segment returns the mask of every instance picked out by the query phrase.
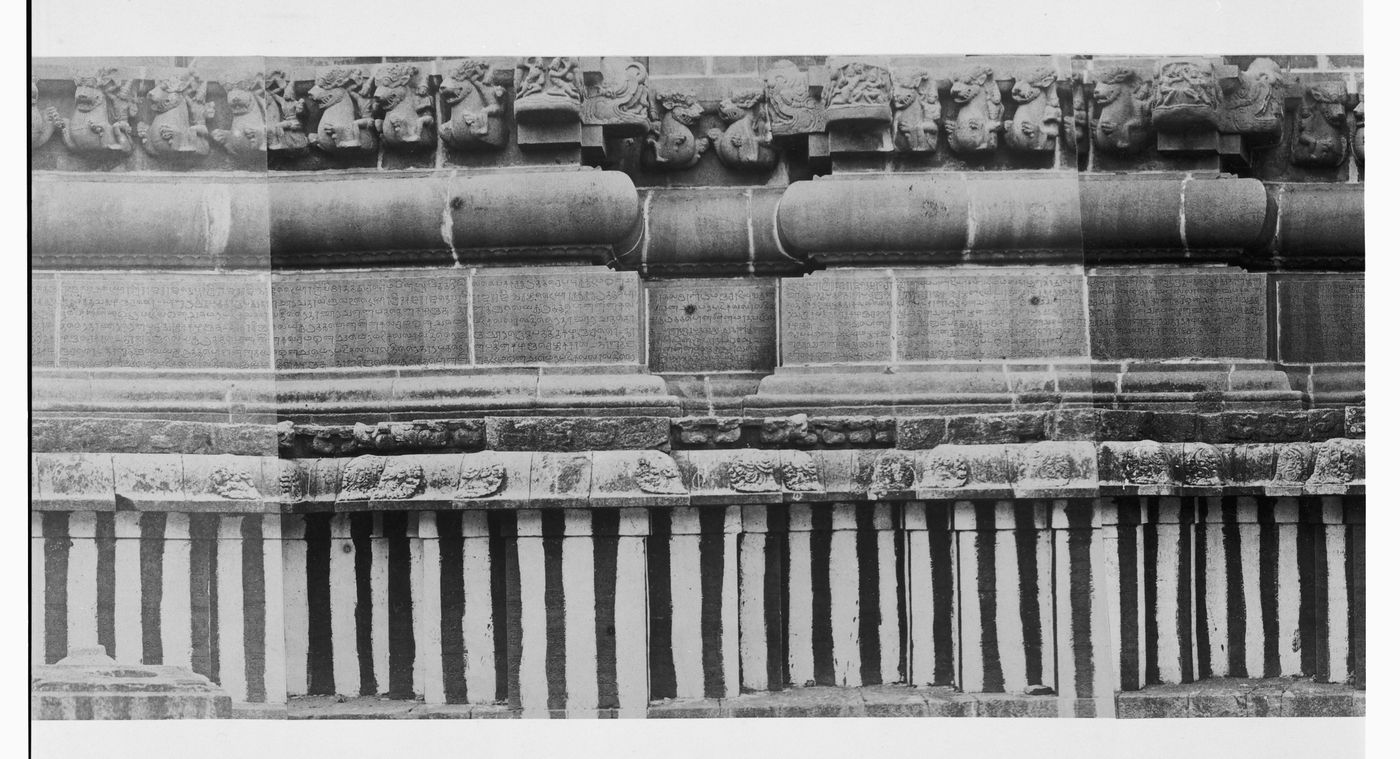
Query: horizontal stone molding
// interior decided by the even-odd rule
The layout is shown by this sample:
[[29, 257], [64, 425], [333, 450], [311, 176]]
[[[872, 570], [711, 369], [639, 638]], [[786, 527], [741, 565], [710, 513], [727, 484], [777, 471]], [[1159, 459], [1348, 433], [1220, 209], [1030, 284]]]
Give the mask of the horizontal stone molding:
[[1165, 443], [1148, 440], [1097, 443], [1068, 441], [971, 445], [948, 444], [926, 449], [858, 449], [802, 451], [789, 449], [633, 450], [554, 452], [507, 451], [295, 459], [265, 456], [69, 453], [32, 453], [31, 508], [41, 511], [103, 511], [124, 510], [237, 513], [323, 511], [621, 507], [839, 501], [1096, 498], [1118, 496], [1351, 495], [1365, 492], [1365, 445], [1360, 441], [1339, 438], [1316, 443], [1247, 444]]
[[1283, 268], [1365, 269], [1365, 223], [1364, 184], [1298, 183], [1267, 183], [1271, 217], [1276, 221], [1267, 249], [1276, 257]]
[[1256, 245], [1266, 230], [1267, 200], [1262, 182], [1223, 175], [1174, 174], [1104, 175], [1086, 174], [1081, 177], [1080, 196], [1086, 258], [1093, 263], [1121, 261], [1142, 262], [1162, 258], [1175, 261], [1238, 260], [1243, 250]]

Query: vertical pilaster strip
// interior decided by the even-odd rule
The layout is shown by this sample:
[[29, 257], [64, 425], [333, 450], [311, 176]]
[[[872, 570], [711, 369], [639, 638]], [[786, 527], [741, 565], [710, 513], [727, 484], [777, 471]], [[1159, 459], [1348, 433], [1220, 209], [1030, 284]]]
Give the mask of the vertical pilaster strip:
[[1277, 572], [1279, 650], [1280, 676], [1286, 677], [1304, 674], [1302, 643], [1303, 627], [1301, 618], [1303, 598], [1299, 550], [1301, 528], [1306, 526], [1298, 523], [1300, 515], [1299, 499], [1291, 496], [1274, 501], [1274, 516], [1277, 527], [1277, 547], [1278, 551]]
[[388, 610], [384, 602], [376, 603], [372, 590], [373, 543], [378, 542], [374, 539], [376, 515], [369, 512], [353, 512], [348, 514], [355, 578], [355, 629], [358, 694], [363, 695], [378, 695], [387, 683], [387, 667], [376, 671], [375, 659], [380, 656], [387, 658], [387, 640], [380, 642], [373, 640], [376, 621], [382, 624]]
[[547, 670], [548, 622], [546, 607], [546, 587], [542, 516], [539, 509], [527, 509], [517, 512], [517, 569], [519, 581], [519, 650], [518, 679], [519, 707], [525, 716], [539, 717], [548, 716], [550, 695]]
[[723, 681], [722, 691], [725, 698], [737, 697], [740, 693], [739, 623], [738, 599], [739, 595], [738, 558], [738, 536], [742, 529], [741, 510], [739, 506], [727, 506], [724, 511], [724, 520], [722, 524], [723, 564], [720, 610], [720, 646]]
[[111, 512], [97, 512], [95, 516], [94, 546], [96, 553], [96, 622], [98, 643], [112, 657], [117, 657], [115, 625], [117, 585], [116, 578], [115, 514]]
[[910, 685], [921, 686], [933, 683], [935, 679], [933, 566], [929, 548], [928, 526], [926, 522], [926, 504], [919, 502], [904, 503], [904, 525], [908, 551], [909, 679]]
[[337, 695], [356, 696], [362, 692], [358, 654], [355, 613], [358, 597], [350, 514], [338, 513], [330, 517], [329, 578], [330, 645], [329, 657], [332, 667], [334, 691]]
[[[438, 531], [438, 513], [430, 511], [416, 513], [418, 530], [416, 537], [411, 540], [411, 545], [417, 548], [418, 570], [413, 573], [413, 608], [415, 655], [415, 682], [421, 681], [421, 692], [415, 683], [414, 691], [423, 693], [425, 703], [434, 704], [448, 703], [445, 688], [443, 619], [450, 611], [444, 608], [442, 582], [444, 570], [441, 546], [441, 537]], [[460, 568], [454, 567], [453, 574], [459, 576]], [[459, 655], [455, 661], [462, 661]]]
[[811, 683], [815, 680], [814, 661], [814, 600], [812, 551], [813, 505], [797, 503], [788, 508], [788, 590], [787, 595], [788, 613], [787, 624], [788, 676], [794, 686], [803, 686]]
[[831, 609], [829, 616], [833, 646], [832, 650], [835, 684], [844, 688], [862, 685], [860, 638], [861, 603], [859, 578], [860, 567], [857, 549], [857, 526], [855, 505], [841, 502], [833, 506], [828, 567]]
[[616, 601], [614, 609], [614, 623], [616, 631], [616, 676], [619, 717], [644, 717], [648, 701], [648, 571], [647, 539], [651, 522], [647, 509], [627, 508], [619, 512], [616, 582]]
[[1299, 595], [1298, 636], [1302, 674], [1320, 676], [1319, 666], [1326, 667], [1326, 661], [1319, 662], [1317, 654], [1322, 640], [1326, 639], [1326, 616], [1319, 610], [1325, 610], [1327, 587], [1325, 573], [1327, 564], [1318, 558], [1325, 555], [1318, 545], [1318, 536], [1321, 531], [1318, 498], [1310, 497], [1300, 499], [1297, 529], [1297, 559]]
[[700, 521], [697, 507], [678, 507], [672, 511], [670, 542], [671, 651], [674, 667], [677, 698], [701, 698], [705, 696], [704, 638], [701, 578], [700, 535]]
[[217, 641], [217, 665], [220, 676], [220, 684], [235, 702], [249, 702], [245, 648], [243, 554], [243, 517], [239, 515], [222, 515], [218, 517], [216, 545], [218, 571], [214, 581], [217, 588], [217, 625], [211, 625], [211, 634]]
[[369, 627], [368, 652], [373, 681], [373, 695], [386, 694], [390, 690], [389, 637], [389, 546], [384, 527], [384, 512], [363, 515], [368, 522], [365, 559], [368, 567], [367, 583], [358, 589], [359, 593], [367, 595]]
[[1275, 515], [1275, 498], [1258, 498], [1257, 503], [1259, 554], [1259, 586], [1258, 593], [1260, 606], [1263, 668], [1262, 677], [1279, 677], [1281, 672], [1280, 657], [1281, 652], [1279, 602], [1279, 552], [1280, 548], [1279, 529]]
[[541, 510], [541, 528], [544, 569], [544, 593], [541, 601], [544, 605], [545, 631], [544, 667], [548, 708], [550, 716], [562, 716], [568, 705], [567, 638], [567, 600], [564, 595], [562, 553], [564, 526], [564, 514], [557, 509]]
[[309, 645], [310, 621], [308, 592], [311, 575], [308, 563], [308, 534], [307, 519], [300, 515], [288, 515], [283, 518], [283, 533], [282, 552], [284, 576], [283, 591], [283, 628], [285, 632], [285, 666], [287, 695], [304, 695], [309, 693]]
[[742, 506], [743, 530], [739, 537], [739, 639], [742, 687], [755, 690], [770, 690], [768, 619], [765, 577], [767, 569], [767, 506], [760, 504]]
[[876, 648], [879, 655], [878, 663], [871, 662], [877, 676], [876, 683], [897, 683], [903, 681], [905, 668], [901, 654], [904, 650], [904, 617], [900, 602], [902, 589], [900, 581], [904, 573], [901, 561], [902, 553], [895, 548], [903, 543], [895, 527], [894, 504], [877, 502], [874, 506], [873, 521], [873, 535], [874, 551], [878, 564], [878, 644]]
[[[592, 677], [598, 709], [619, 709], [618, 694], [617, 610], [619, 533], [621, 514], [619, 509], [599, 508], [582, 512], [590, 522], [587, 526], [592, 556], [591, 575], [593, 582], [593, 602], [592, 625], [597, 664]], [[644, 637], [641, 646], [645, 646]]]
[[285, 587], [284, 580], [282, 517], [276, 514], [258, 516], [262, 523], [262, 555], [264, 583], [264, 636], [263, 651], [264, 673], [263, 683], [265, 699], [268, 703], [285, 703], [288, 690], [286, 666], [286, 628], [283, 616]]
[[566, 685], [566, 710], [570, 717], [596, 717], [599, 704], [599, 658], [597, 628], [597, 593], [594, 568], [595, 550], [591, 515], [588, 509], [564, 509], [562, 515], [562, 536], [560, 548], [560, 590], [564, 615], [564, 639], [562, 648], [564, 671], [554, 676], [561, 676]]
[[1327, 496], [1322, 499], [1322, 527], [1324, 531], [1327, 592], [1327, 603], [1324, 611], [1327, 621], [1327, 635], [1325, 641], [1325, 649], [1327, 661], [1327, 682], [1344, 683], [1349, 677], [1349, 645], [1351, 637], [1351, 610], [1348, 603], [1349, 592], [1347, 566], [1346, 536], [1347, 528], [1343, 523], [1342, 496]]
[[855, 523], [852, 532], [855, 550], [854, 577], [847, 576], [844, 580], [848, 584], [854, 579], [858, 614], [856, 628], [856, 639], [858, 655], [857, 670], [860, 684], [878, 684], [881, 680], [881, 620], [880, 591], [882, 575], [874, 515], [876, 510], [888, 504], [875, 503], [852, 506]]
[[831, 563], [835, 506], [831, 504], [813, 504], [811, 509], [810, 554], [811, 577], [813, 678], [817, 686], [832, 686], [838, 684], [835, 662], [835, 632], [832, 619], [834, 607], [833, 590], [831, 582]]
[[166, 533], [167, 515], [163, 512], [147, 512], [139, 515], [140, 543], [141, 608], [142, 664], [160, 664], [163, 659], [162, 634], [162, 606], [164, 595], [165, 558], [167, 550]]
[[[673, 609], [671, 587], [671, 534], [672, 510], [658, 508], [650, 511], [650, 537], [646, 544], [646, 557], [649, 620], [648, 635], [648, 658], [650, 698], [656, 699], [676, 697], [677, 687], [674, 659], [672, 648]], [[619, 571], [620, 583], [622, 578], [620, 566]]]
[[1366, 689], [1366, 624], [1365, 519], [1365, 495], [1347, 499], [1346, 505], [1348, 526], [1346, 548], [1348, 563], [1348, 606], [1351, 614], [1350, 667], [1355, 688]]
[[1050, 536], [1043, 503], [1038, 501], [1015, 503], [1012, 514], [1019, 621], [1010, 623], [1019, 625], [1024, 657], [1024, 679], [1027, 684], [1045, 685], [1050, 673], [1045, 654], [1047, 632], [1053, 628], [1051, 581]]
[[[728, 538], [725, 507], [696, 508], [698, 520], [698, 560], [696, 585], [699, 595], [700, 658], [703, 695], [708, 698], [723, 698], [726, 694], [725, 672], [726, 668], [725, 656], [728, 646], [725, 613], [727, 589], [730, 573], [727, 568]], [[733, 622], [738, 622], [736, 608]]]
[[496, 664], [498, 697], [504, 697], [512, 708], [521, 709], [520, 667], [522, 662], [521, 631], [522, 612], [518, 541], [520, 517], [515, 511], [507, 512], [492, 512], [488, 517], [492, 538], [492, 571], [493, 615], [502, 622], [497, 624], [494, 631], [497, 654]]
[[[958, 571], [957, 595], [963, 600], [962, 611], [958, 618], [959, 636], [962, 642], [960, 659], [961, 687], [967, 692], [1000, 692], [1002, 688], [995, 638], [995, 603], [994, 572], [990, 547], [978, 544], [994, 540], [994, 533], [983, 539], [978, 520], [978, 504], [971, 501], [958, 501], [953, 504], [953, 532], [955, 536]], [[986, 666], [990, 660], [996, 670], [990, 683]], [[985, 562], [981, 558], [984, 553], [988, 556]]]
[[135, 664], [143, 661], [144, 640], [142, 623], [144, 599], [149, 587], [141, 571], [141, 514], [132, 510], [113, 514], [114, 543], [113, 562], [115, 596], [113, 600], [114, 613], [113, 626], [115, 657], [118, 662]]
[[1254, 497], [1242, 496], [1235, 499], [1235, 522], [1239, 543], [1240, 586], [1239, 594], [1242, 640], [1238, 654], [1243, 665], [1242, 676], [1257, 678], [1265, 677], [1264, 654], [1265, 650], [1261, 576], [1262, 559], [1258, 505]]
[[417, 667], [417, 644], [414, 638], [415, 599], [416, 577], [421, 577], [422, 561], [420, 547], [409, 530], [409, 512], [385, 512], [383, 520], [385, 537], [389, 550], [388, 576], [389, 646], [389, 694], [391, 698], [410, 699], [421, 693], [422, 685]]
[[461, 626], [465, 659], [463, 670], [466, 703], [489, 704], [497, 700], [497, 654], [496, 629], [505, 630], [507, 626], [505, 619], [496, 619], [494, 612], [494, 593], [491, 580], [494, 566], [500, 562], [500, 557], [493, 556], [491, 549], [492, 544], [486, 511], [460, 511], [462, 544], [461, 551], [461, 583], [463, 598]]
[[46, 541], [44, 537], [44, 526], [45, 512], [31, 511], [30, 516], [30, 606], [29, 611], [31, 628], [30, 637], [30, 667], [47, 664], [47, 615], [46, 602], [49, 588], [46, 564], [47, 560]]
[[70, 544], [67, 554], [66, 596], [67, 600], [67, 648], [61, 656], [66, 656], [68, 651], [101, 645], [98, 634], [97, 623], [98, 597], [97, 590], [97, 575], [98, 555], [96, 543], [96, 514], [92, 512], [70, 512], [67, 522], [67, 539]]
[[[456, 510], [435, 512], [438, 551], [440, 559], [437, 575], [440, 592], [435, 596], [429, 592], [426, 574], [435, 571], [425, 545], [425, 595], [429, 600], [429, 606], [436, 597], [442, 600], [439, 615], [440, 658], [428, 666], [440, 667], [444, 702], [451, 704], [467, 704], [467, 686], [466, 679], [467, 655], [464, 631], [465, 608], [464, 547], [462, 524], [464, 513]], [[425, 610], [425, 617], [433, 611]], [[488, 576], [488, 568], [482, 576]]]

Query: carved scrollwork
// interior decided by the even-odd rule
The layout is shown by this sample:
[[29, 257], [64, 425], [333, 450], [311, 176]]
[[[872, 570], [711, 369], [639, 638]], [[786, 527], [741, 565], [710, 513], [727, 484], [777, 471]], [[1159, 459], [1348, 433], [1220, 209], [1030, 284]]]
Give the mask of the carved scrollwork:
[[388, 457], [379, 473], [376, 484], [371, 493], [372, 498], [378, 500], [395, 500], [411, 498], [422, 490], [425, 480], [422, 466], [418, 461], [405, 457]]
[[223, 498], [234, 500], [255, 500], [261, 497], [250, 472], [245, 469], [220, 465], [209, 474], [210, 491]]
[[773, 64], [764, 77], [765, 107], [772, 133], [778, 136], [818, 133], [825, 130], [826, 122], [821, 101], [812, 94], [806, 75], [792, 61], [780, 60]]
[[1140, 151], [1146, 144], [1150, 133], [1151, 107], [1151, 79], [1143, 80], [1134, 69], [1123, 67], [1112, 67], [1097, 73], [1094, 89], [1095, 113], [1092, 124], [1092, 133], [1095, 147], [1108, 153], [1129, 154]]
[[730, 488], [739, 492], [775, 492], [781, 489], [774, 475], [777, 474], [776, 457], [772, 452], [750, 449], [743, 449], [736, 452], [727, 465], [727, 472]]
[[1276, 452], [1273, 479], [1279, 482], [1300, 484], [1307, 480], [1311, 474], [1314, 455], [1313, 446], [1305, 443], [1290, 443], [1278, 447]]
[[1222, 131], [1261, 136], [1264, 144], [1276, 144], [1282, 136], [1285, 92], [1283, 72], [1274, 60], [1267, 58], [1256, 58], [1238, 78], [1238, 83], [1225, 93], [1220, 116], [1220, 127]]
[[1161, 444], [1154, 441], [1140, 441], [1125, 451], [1121, 463], [1122, 471], [1126, 481], [1135, 484], [1169, 484], [1172, 479], [1170, 461], [1166, 450]]
[[953, 119], [944, 121], [950, 147], [954, 152], [968, 154], [994, 151], [998, 144], [998, 135], [1003, 129], [1002, 115], [1004, 110], [999, 89], [994, 79], [991, 67], [976, 65], [954, 77], [949, 93], [957, 111]]
[[871, 491], [898, 491], [912, 489], [917, 472], [915, 465], [906, 453], [896, 451], [883, 453], [874, 461], [872, 472]]
[[1214, 446], [1203, 443], [1185, 443], [1181, 449], [1180, 469], [1182, 483], [1189, 486], [1213, 487], [1222, 485], [1223, 461], [1219, 450]]
[[1331, 485], [1351, 483], [1363, 476], [1364, 458], [1364, 444], [1360, 441], [1340, 438], [1326, 441], [1317, 445], [1312, 473], [1307, 482], [1311, 485]]
[[940, 129], [940, 106], [936, 87], [926, 70], [918, 68], [901, 68], [894, 70], [892, 80], [893, 86], [892, 97], [895, 130], [894, 141], [896, 150], [903, 152], [930, 152], [935, 150]]
[[412, 150], [431, 148], [434, 144], [435, 117], [427, 80], [418, 67], [408, 63], [390, 63], [379, 66], [371, 83], [375, 114], [374, 124], [385, 145], [391, 149]]
[[712, 130], [709, 135], [722, 162], [728, 167], [739, 170], [764, 171], [773, 169], [777, 163], [777, 152], [771, 147], [772, 137], [763, 108], [763, 93], [758, 90], [745, 90], [732, 93], [722, 101], [720, 107], [720, 117], [730, 125], [724, 131]]
[[936, 488], [960, 488], [966, 486], [970, 479], [971, 469], [966, 457], [958, 453], [953, 453], [941, 448], [935, 448], [925, 460], [925, 470], [921, 481], [924, 486]]
[[1339, 167], [1345, 162], [1348, 145], [1348, 135], [1346, 93], [1343, 83], [1320, 83], [1306, 88], [1296, 115], [1296, 123], [1290, 159], [1294, 165], [1310, 167], [1331, 168]]
[[81, 154], [130, 154], [133, 149], [130, 120], [137, 115], [129, 81], [118, 81], [115, 77], [116, 69], [101, 69], [94, 75], [75, 77], [75, 107], [69, 119], [57, 118], [54, 122], [68, 151]]
[[1005, 138], [1008, 145], [1016, 150], [1030, 152], [1052, 151], [1059, 136], [1063, 113], [1055, 90], [1057, 78], [1055, 70], [1049, 67], [1040, 67], [1017, 79], [1011, 94], [1017, 106], [1012, 118], [1005, 123]]
[[339, 492], [341, 500], [370, 500], [385, 464], [384, 457], [369, 455], [354, 458], [346, 462], [341, 472]]
[[490, 461], [482, 463], [465, 464], [461, 470], [455, 497], [462, 498], [481, 498], [496, 494], [505, 486], [507, 476], [505, 468], [498, 462]]
[[370, 102], [364, 90], [367, 79], [363, 70], [352, 66], [338, 66], [325, 69], [318, 74], [315, 84], [308, 93], [321, 111], [314, 146], [331, 154], [340, 151], [359, 151], [372, 152], [378, 149], [378, 138], [375, 132]]
[[701, 156], [712, 145], [709, 135], [697, 137], [692, 128], [703, 113], [702, 107], [692, 93], [677, 91], [663, 91], [656, 94], [657, 121], [653, 123], [647, 141], [649, 149], [644, 155], [649, 166], [669, 171], [687, 169], [697, 164]]
[[1072, 451], [1063, 444], [1051, 442], [1032, 444], [1023, 449], [1019, 461], [1017, 480], [1023, 482], [1032, 482], [1042, 486], [1062, 487], [1069, 484], [1075, 477], [1077, 468]]
[[639, 62], [630, 60], [624, 62], [613, 59], [604, 59], [604, 79], [600, 85], [590, 88], [583, 101], [583, 124], [602, 125], [609, 134], [621, 137], [640, 136], [648, 132], [655, 118], [646, 67]]
[[781, 476], [783, 488], [789, 491], [798, 492], [812, 492], [821, 490], [817, 466], [811, 455], [804, 452], [798, 452], [794, 451], [787, 454], [781, 465]]
[[1221, 88], [1210, 66], [1193, 60], [1169, 60], [1158, 63], [1151, 99], [1151, 117], [1153, 126], [1159, 130], [1176, 132], [1215, 127], [1218, 122], [1218, 111], [1222, 98]]
[[514, 107], [516, 119], [523, 123], [540, 123], [565, 122], [578, 119], [581, 112], [581, 99], [577, 62], [571, 57], [529, 57], [518, 65]]
[[193, 71], [186, 71], [180, 74], [157, 80], [154, 86], [145, 96], [152, 115], [150, 122], [140, 121], [137, 126], [137, 136], [146, 152], [156, 158], [190, 160], [207, 156], [210, 151], [210, 132], [206, 123], [214, 116], [213, 105], [207, 102], [207, 84]]
[[637, 461], [634, 477], [639, 489], [646, 493], [676, 495], [684, 494], [686, 490], [681, 480], [681, 474], [675, 462], [671, 457], [659, 452], [645, 452]]
[[442, 141], [450, 148], [460, 150], [490, 149], [504, 146], [507, 138], [501, 102], [505, 95], [504, 88], [491, 84], [491, 68], [488, 62], [468, 58], [452, 68], [438, 87], [446, 120], [439, 131]]

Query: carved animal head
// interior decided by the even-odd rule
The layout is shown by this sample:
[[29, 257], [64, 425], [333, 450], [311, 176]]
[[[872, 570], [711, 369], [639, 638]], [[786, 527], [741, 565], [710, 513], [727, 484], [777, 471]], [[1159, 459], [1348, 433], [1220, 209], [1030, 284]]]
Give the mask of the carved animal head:
[[693, 94], [686, 92], [671, 91], [657, 94], [657, 107], [664, 113], [670, 114], [672, 118], [685, 125], [692, 125], [703, 113], [703, 109]]
[[265, 91], [265, 83], [262, 73], [248, 73], [226, 82], [228, 104], [231, 112], [235, 115], [242, 115], [250, 112], [254, 109], [257, 96]]
[[102, 69], [95, 75], [81, 76], [74, 79], [76, 87], [75, 94], [76, 109], [81, 112], [91, 112], [103, 105], [112, 106], [110, 100], [116, 98], [124, 99], [125, 89], [115, 78], [115, 69]]
[[1304, 119], [1311, 119], [1315, 114], [1334, 127], [1341, 128], [1345, 127], [1346, 123], [1345, 90], [1340, 83], [1324, 83], [1310, 87], [1307, 92], [1310, 97], [1305, 98], [1299, 112], [1299, 116]]
[[1282, 83], [1284, 78], [1283, 71], [1276, 62], [1268, 58], [1257, 58], [1252, 61], [1245, 71], [1245, 78], [1258, 82], [1266, 86], [1274, 86]]
[[903, 109], [907, 108], [920, 98], [922, 88], [924, 88], [929, 78], [928, 72], [922, 69], [906, 68], [893, 71], [894, 90], [892, 96], [893, 105], [897, 109]]
[[156, 81], [155, 86], [146, 95], [153, 111], [157, 113], [165, 113], [184, 103], [187, 98], [203, 102], [203, 83], [194, 72], [187, 72], [181, 75], [169, 77]]
[[1034, 70], [1024, 77], [1018, 77], [1011, 93], [1014, 100], [1019, 103], [1023, 104], [1031, 102], [1038, 98], [1054, 85], [1056, 78], [1056, 72], [1050, 67], [1039, 67]]
[[954, 79], [950, 91], [954, 102], [961, 104], [968, 103], [984, 91], [985, 87], [991, 80], [993, 73], [991, 68], [986, 66], [975, 66]]
[[385, 110], [391, 110], [405, 100], [408, 96], [410, 87], [419, 70], [415, 65], [404, 63], [393, 63], [384, 65], [378, 68], [374, 81], [375, 89], [374, 97]]
[[350, 90], [361, 86], [365, 78], [364, 72], [357, 67], [332, 67], [321, 72], [317, 77], [314, 85], [308, 93], [316, 102], [320, 108], [325, 109], [342, 101]]
[[1097, 73], [1094, 89], [1094, 100], [1101, 105], [1106, 105], [1115, 101], [1125, 93], [1130, 93], [1142, 88], [1144, 84], [1135, 70], [1124, 67], [1111, 67]]
[[763, 94], [760, 90], [743, 90], [732, 93], [721, 102], [719, 112], [721, 117], [727, 122], [737, 121], [745, 117], [762, 102]]
[[490, 64], [484, 61], [468, 59], [463, 61], [451, 70], [439, 86], [439, 90], [446, 102], [450, 105], [454, 105], [462, 101], [475, 87], [484, 84], [490, 71]]

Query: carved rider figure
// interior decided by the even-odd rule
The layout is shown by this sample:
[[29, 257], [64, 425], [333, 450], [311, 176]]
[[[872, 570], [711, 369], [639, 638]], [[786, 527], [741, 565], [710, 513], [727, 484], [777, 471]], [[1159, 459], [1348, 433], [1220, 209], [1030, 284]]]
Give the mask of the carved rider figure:
[[1158, 66], [1151, 101], [1151, 121], [1159, 131], [1179, 131], [1214, 127], [1218, 122], [1218, 110], [1221, 100], [1221, 89], [1210, 67], [1189, 60], [1165, 61]]
[[931, 84], [926, 69], [906, 68], [893, 71], [893, 84], [892, 101], [894, 112], [895, 135], [894, 140], [896, 149], [902, 152], [930, 152], [936, 149], [938, 136], [940, 107], [936, 88]]
[[[602, 125], [620, 129], [615, 133], [619, 136], [634, 136], [646, 133], [654, 119], [652, 112], [651, 93], [647, 83], [648, 76], [646, 68], [639, 62], [628, 60], [619, 72], [613, 72], [613, 77], [619, 77], [621, 81], [607, 80], [585, 100], [584, 123]], [[605, 67], [616, 67], [618, 63], [605, 62]]]
[[346, 150], [375, 151], [379, 145], [366, 98], [360, 90], [366, 80], [363, 71], [356, 67], [333, 67], [320, 72], [309, 94], [321, 111], [315, 138], [315, 146], [327, 152]]
[[806, 76], [792, 61], [782, 60], [775, 63], [764, 78], [765, 94], [764, 106], [773, 135], [807, 134], [825, 130], [825, 119], [820, 100], [812, 95]]
[[138, 122], [137, 135], [147, 152], [156, 158], [195, 158], [207, 156], [210, 150], [210, 133], [206, 123], [214, 114], [213, 105], [206, 102], [205, 94], [207, 85], [191, 70], [182, 74], [157, 81], [153, 89], [148, 92], [146, 98], [152, 112], [151, 123]]
[[250, 73], [226, 82], [227, 100], [232, 119], [229, 129], [215, 129], [210, 132], [213, 140], [236, 158], [249, 161], [264, 157], [268, 147], [267, 108], [267, 96], [264, 79], [261, 73]]
[[1339, 82], [1317, 84], [1307, 88], [1297, 112], [1294, 141], [1291, 152], [1292, 163], [1299, 166], [1334, 168], [1345, 162], [1348, 145], [1346, 107], [1346, 95], [1343, 85]]
[[265, 82], [267, 142], [268, 150], [295, 153], [304, 151], [309, 148], [310, 140], [306, 133], [303, 121], [305, 106], [295, 95], [290, 77], [283, 71], [273, 71], [267, 75]]
[[955, 119], [944, 122], [948, 135], [950, 147], [957, 153], [980, 153], [994, 151], [998, 145], [997, 133], [1003, 129], [1002, 119], [1003, 111], [999, 89], [993, 78], [992, 68], [985, 66], [975, 66], [953, 80], [950, 93], [957, 108]]
[[375, 120], [375, 126], [387, 146], [409, 148], [432, 147], [431, 135], [435, 121], [432, 102], [427, 84], [418, 80], [420, 71], [415, 65], [404, 63], [393, 63], [380, 66], [373, 81], [373, 95], [379, 116]]
[[577, 65], [573, 58], [565, 57], [531, 57], [526, 59], [523, 65], [526, 73], [518, 79], [514, 108], [517, 119], [523, 121], [568, 121], [578, 117], [581, 111], [581, 100], [577, 74]]
[[129, 120], [134, 114], [134, 106], [131, 102], [130, 82], [119, 83], [114, 79], [115, 69], [103, 69], [95, 76], [82, 76], [75, 78], [75, 110], [69, 119], [57, 119], [55, 123], [68, 150], [79, 153], [131, 153], [133, 148]]
[[720, 115], [729, 125], [722, 133], [718, 130], [711, 130], [710, 136], [723, 163], [732, 168], [747, 170], [767, 170], [777, 165], [777, 155], [771, 146], [771, 134], [767, 131], [766, 119], [761, 108], [763, 96], [760, 90], [747, 90], [733, 93], [720, 104]]
[[1220, 117], [1220, 126], [1223, 131], [1235, 133], [1265, 135], [1267, 144], [1275, 144], [1281, 138], [1284, 112], [1284, 75], [1277, 63], [1267, 57], [1253, 60], [1245, 71], [1241, 73], [1235, 85], [1225, 96]]
[[669, 91], [657, 94], [656, 107], [660, 118], [653, 124], [647, 140], [650, 150], [646, 155], [651, 165], [666, 170], [680, 170], [692, 167], [698, 163], [702, 154], [709, 148], [711, 141], [708, 136], [697, 138], [692, 127], [704, 112], [692, 93]]
[[31, 104], [30, 124], [31, 150], [39, 147], [48, 142], [54, 132], [59, 116], [57, 110], [51, 106], [40, 110], [38, 104], [38, 95], [37, 80], [31, 78], [31, 90], [30, 94]]
[[450, 149], [471, 149], [481, 147], [498, 147], [505, 143], [506, 137], [500, 100], [505, 94], [504, 88], [487, 83], [491, 66], [483, 61], [468, 59], [453, 68], [441, 82], [439, 92], [443, 100], [446, 120], [439, 131], [443, 141]]
[[1055, 91], [1057, 73], [1050, 67], [1039, 67], [1016, 81], [1011, 94], [1018, 105], [1012, 118], [1005, 123], [1005, 137], [1008, 145], [1017, 150], [1036, 152], [1041, 151], [1052, 151], [1060, 133], [1060, 126], [1063, 116]]
[[1147, 142], [1151, 120], [1150, 93], [1150, 80], [1144, 81], [1134, 70], [1124, 67], [1112, 67], [1098, 73], [1094, 89], [1094, 99], [1097, 105], [1097, 114], [1092, 126], [1093, 142], [1099, 149], [1109, 153], [1130, 154], [1141, 150]]

